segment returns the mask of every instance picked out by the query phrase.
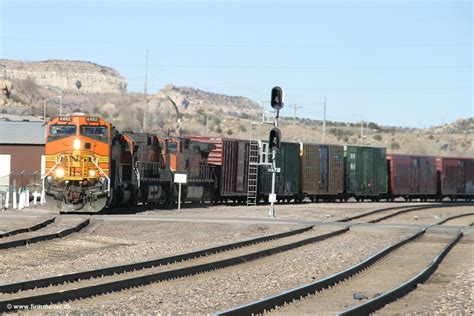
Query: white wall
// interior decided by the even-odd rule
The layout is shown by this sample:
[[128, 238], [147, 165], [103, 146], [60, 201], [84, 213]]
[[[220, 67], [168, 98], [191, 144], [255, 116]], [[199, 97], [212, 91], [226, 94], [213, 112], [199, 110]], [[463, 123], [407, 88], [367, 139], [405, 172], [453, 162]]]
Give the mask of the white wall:
[[5, 190], [9, 185], [10, 177], [9, 175], [11, 171], [11, 155], [1, 154], [0, 155], [0, 190]]

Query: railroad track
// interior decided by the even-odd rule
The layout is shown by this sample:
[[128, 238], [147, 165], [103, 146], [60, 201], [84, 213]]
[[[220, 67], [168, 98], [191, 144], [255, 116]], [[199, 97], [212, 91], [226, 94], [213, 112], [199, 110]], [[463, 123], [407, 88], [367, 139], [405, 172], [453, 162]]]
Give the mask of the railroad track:
[[[396, 300], [416, 288], [417, 284], [426, 281], [450, 250], [463, 237], [463, 229], [460, 230], [446, 242], [436, 242], [437, 247], [427, 249], [437, 237], [427, 237], [426, 233], [429, 227], [445, 224], [451, 220], [474, 215], [473, 213], [469, 213], [446, 218], [433, 225], [426, 227], [405, 239], [386, 248], [363, 261], [340, 272], [312, 283], [288, 290], [280, 294], [216, 313], [216, 315], [249, 315], [272, 311], [278, 314], [299, 314], [310, 313], [316, 310], [321, 314], [334, 314], [340, 312], [341, 315], [367, 315]], [[355, 294], [373, 298], [360, 305], [356, 305]], [[411, 261], [408, 259], [421, 255], [433, 259], [429, 262]], [[418, 267], [419, 271], [412, 272], [414, 267]], [[387, 279], [387, 271], [391, 272]], [[360, 294], [361, 290], [366, 292]]]
[[[193, 275], [242, 263], [293, 249], [345, 233], [349, 230], [349, 225], [327, 233], [319, 233], [324, 227], [318, 226], [316, 230], [311, 226], [287, 232], [211, 248], [190, 253], [164, 258], [111, 267], [92, 270], [75, 273], [19, 282], [10, 284], [0, 285], [0, 292], [4, 293], [0, 298], [0, 311], [8, 311], [5, 306], [18, 305], [45, 304], [77, 299], [126, 289], [132, 287]], [[239, 249], [243, 247], [252, 245], [251, 249]], [[387, 211], [387, 208], [378, 211]], [[369, 214], [378, 213], [373, 211]]]
[[28, 227], [20, 228], [2, 233], [0, 233], [0, 239], [3, 238], [12, 236], [24, 233], [35, 231], [45, 227], [50, 224], [54, 222], [56, 220], [56, 216], [52, 218], [48, 219], [37, 224]]
[[452, 226], [473, 226], [474, 224], [474, 212], [470, 212], [470, 213], [461, 214], [449, 217], [438, 222], [437, 225], [447, 224], [447, 223]]
[[[457, 207], [474, 206], [474, 204], [470, 203], [454, 203], [450, 204], [439, 203], [435, 204], [416, 206], [400, 206], [384, 208], [374, 210], [366, 212], [353, 216], [341, 219], [335, 222], [352, 222], [359, 219], [363, 219], [365, 223], [377, 223], [382, 221], [405, 213], [428, 209], [449, 208]], [[387, 214], [380, 216], [382, 212]]]
[[[54, 218], [33, 226], [32, 227], [20, 229], [5, 233], [10, 234], [0, 239], [0, 249], [6, 249], [29, 245], [30, 244], [51, 240], [64, 237], [79, 231], [90, 223], [89, 219], [82, 221], [77, 224], [72, 226], [65, 223], [58, 223], [55, 218]], [[49, 232], [42, 234], [40, 229], [47, 227]], [[40, 233], [36, 233], [38, 230]]]

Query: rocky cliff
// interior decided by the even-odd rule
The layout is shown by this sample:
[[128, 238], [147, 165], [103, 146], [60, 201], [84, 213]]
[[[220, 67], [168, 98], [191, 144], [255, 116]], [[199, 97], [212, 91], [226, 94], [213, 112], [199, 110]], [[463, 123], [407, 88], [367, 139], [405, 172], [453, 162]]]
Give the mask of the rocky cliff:
[[93, 63], [81, 61], [67, 61], [53, 60], [34, 62], [7, 60], [0, 60], [0, 74], [7, 78], [15, 81], [32, 79], [38, 86], [50, 86], [58, 88], [62, 90], [77, 90], [90, 93], [119, 93], [126, 92], [127, 86], [127, 80], [120, 75], [117, 71], [111, 68], [98, 65]]

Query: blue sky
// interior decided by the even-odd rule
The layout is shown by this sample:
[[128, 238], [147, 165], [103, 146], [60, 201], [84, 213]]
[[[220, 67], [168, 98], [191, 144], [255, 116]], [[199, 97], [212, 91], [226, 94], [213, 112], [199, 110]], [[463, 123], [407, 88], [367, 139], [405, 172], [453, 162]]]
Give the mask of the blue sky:
[[35, 1], [1, 0], [0, 58], [28, 60], [62, 59], [90, 61], [115, 68], [129, 80], [129, 91], [144, 91], [145, 51], [149, 49], [149, 92], [154, 93], [169, 83], [181, 86], [189, 86], [224, 94], [245, 96], [258, 101], [268, 100], [271, 87], [277, 84], [285, 88], [286, 106], [282, 115], [293, 116], [293, 110], [288, 105], [299, 104], [298, 116], [320, 119], [322, 115], [322, 99], [327, 97], [327, 119], [356, 122], [362, 118], [382, 124], [405, 126], [426, 126], [446, 123], [459, 118], [474, 116], [473, 93], [473, 1], [190, 1]]

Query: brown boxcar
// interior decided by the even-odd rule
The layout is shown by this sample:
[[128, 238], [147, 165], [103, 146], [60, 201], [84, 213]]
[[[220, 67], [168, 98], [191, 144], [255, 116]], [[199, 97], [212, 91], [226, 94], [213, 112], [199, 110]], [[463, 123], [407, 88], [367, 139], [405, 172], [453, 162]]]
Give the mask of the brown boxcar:
[[310, 144], [303, 144], [302, 161], [301, 171], [302, 173], [302, 192], [313, 201], [320, 199], [326, 200], [338, 198], [342, 198], [344, 191], [344, 147], [340, 145]]
[[247, 140], [195, 136], [189, 138], [193, 140], [213, 144], [215, 145], [215, 149], [211, 150], [208, 157], [208, 164], [219, 166], [216, 171], [219, 182], [219, 195], [223, 198], [242, 198], [246, 197], [248, 192], [249, 154], [249, 146], [250, 142]]
[[474, 198], [474, 158], [463, 158], [441, 157], [436, 158], [437, 165], [437, 169], [439, 173], [439, 193], [441, 197], [449, 197], [453, 199], [461, 198], [470, 199]]
[[387, 157], [387, 166], [389, 182], [389, 197], [394, 198], [399, 197], [403, 197], [408, 200], [415, 198], [420, 198], [423, 200], [429, 198], [435, 198], [437, 191], [437, 182], [436, 161], [436, 157], [424, 156], [402, 155], [389, 154]]

